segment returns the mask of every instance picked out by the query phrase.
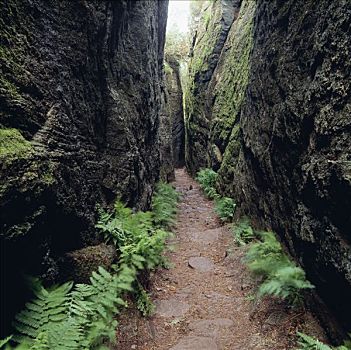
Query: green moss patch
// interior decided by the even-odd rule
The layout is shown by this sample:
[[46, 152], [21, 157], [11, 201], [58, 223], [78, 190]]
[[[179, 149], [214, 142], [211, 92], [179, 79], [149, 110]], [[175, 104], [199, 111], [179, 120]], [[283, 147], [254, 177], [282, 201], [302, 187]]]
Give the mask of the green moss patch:
[[6, 129], [0, 129], [0, 159], [24, 158], [30, 155], [33, 149], [31, 142], [25, 139], [22, 135], [19, 130], [12, 128]]

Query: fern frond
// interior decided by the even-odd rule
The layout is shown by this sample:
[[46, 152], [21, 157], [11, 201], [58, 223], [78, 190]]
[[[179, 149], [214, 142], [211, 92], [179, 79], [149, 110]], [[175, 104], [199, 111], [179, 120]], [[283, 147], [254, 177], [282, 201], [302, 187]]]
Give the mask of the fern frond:
[[249, 267], [254, 273], [262, 276], [264, 280], [260, 287], [258, 292], [259, 296], [272, 295], [280, 298], [286, 300], [293, 305], [301, 303], [302, 299], [301, 291], [307, 289], [315, 288], [310, 282], [306, 280], [305, 272], [294, 264], [284, 252], [281, 245], [272, 232], [261, 233], [262, 241], [252, 245], [246, 255], [246, 261]]
[[197, 173], [196, 179], [200, 184], [200, 185], [206, 196], [210, 199], [219, 199], [219, 195], [217, 194], [216, 187], [215, 189], [218, 176], [216, 172], [211, 169], [206, 168], [201, 170]]
[[238, 246], [241, 246], [245, 245], [255, 239], [255, 235], [254, 231], [250, 225], [249, 219], [247, 217], [243, 217], [239, 222], [232, 227], [233, 236], [235, 241]]
[[8, 344], [13, 337], [12, 335], [10, 336], [9, 336], [4, 339], [0, 339], [0, 347], [1, 349], [4, 345]]
[[226, 197], [222, 197], [224, 198], [218, 198], [215, 203], [215, 211], [223, 222], [228, 222], [233, 220], [235, 211], [236, 205], [236, 204], [232, 198]]
[[303, 333], [298, 332], [299, 339], [298, 344], [300, 347], [296, 350], [333, 350], [332, 348], [316, 339], [307, 335]]
[[[26, 308], [15, 316], [15, 328], [22, 336], [21, 341], [25, 340], [29, 343], [35, 342], [38, 337], [44, 337], [44, 335], [51, 327], [65, 319], [67, 310], [66, 303], [68, 299], [68, 295], [72, 287], [72, 283], [68, 282], [60, 286], [53, 287], [52, 289], [48, 290], [41, 286], [42, 287], [34, 291], [37, 298], [31, 302], [26, 304]], [[15, 335], [14, 340], [18, 339]]]

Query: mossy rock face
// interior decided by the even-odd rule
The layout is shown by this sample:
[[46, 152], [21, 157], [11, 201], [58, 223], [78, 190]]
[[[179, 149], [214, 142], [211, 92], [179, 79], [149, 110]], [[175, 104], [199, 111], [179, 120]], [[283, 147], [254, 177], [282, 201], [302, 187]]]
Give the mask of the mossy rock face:
[[99, 266], [103, 267], [108, 271], [117, 258], [116, 249], [114, 246], [103, 244], [94, 246], [90, 246], [67, 253], [60, 263], [63, 277], [68, 280], [73, 280], [77, 283], [89, 283], [92, 272], [97, 271]]
[[19, 130], [12, 128], [0, 128], [0, 158], [3, 167], [10, 162], [15, 159], [29, 157], [33, 150], [31, 143], [25, 139], [22, 135]]
[[225, 154], [228, 144], [236, 141], [231, 138], [238, 134], [231, 131], [239, 122], [239, 113], [246, 89], [250, 68], [250, 54], [252, 47], [252, 28], [256, 5], [254, 1], [231, 2], [217, 1], [204, 11], [203, 18], [207, 19], [206, 23], [200, 22], [194, 48], [194, 55], [189, 67], [190, 75], [185, 97], [187, 144], [187, 166], [191, 173], [195, 173], [202, 167], [211, 167], [219, 170], [223, 158], [214, 157], [214, 144], [226, 160]]
[[6, 300], [6, 314], [0, 324], [10, 323], [17, 304], [23, 301], [18, 288], [19, 282], [10, 276], [19, 276], [21, 272], [40, 275], [50, 284], [60, 277], [58, 259], [67, 252], [97, 243], [95, 225], [97, 204], [107, 207], [118, 197], [130, 206], [143, 209], [149, 209], [154, 185], [160, 176], [159, 124], [161, 105], [161, 90], [164, 86], [162, 65], [165, 36], [167, 1], [91, 1], [6, 0], [0, 3], [0, 205], [0, 246], [6, 251], [1, 258], [6, 271], [0, 285]]
[[[257, 4], [249, 73], [246, 90], [240, 109], [240, 130], [238, 140], [232, 132], [224, 155], [219, 177], [221, 191], [231, 194], [238, 204], [240, 210], [262, 224], [275, 230], [286, 244], [290, 251], [306, 270], [309, 279], [316, 287], [317, 292], [346, 331], [351, 323], [351, 305], [349, 301], [351, 293], [351, 215], [350, 151], [351, 147], [350, 128], [351, 95], [345, 91], [351, 91], [351, 82], [349, 78], [351, 47], [350, 24], [351, 3], [347, 1], [270, 1], [258, 0]], [[328, 329], [332, 318], [318, 310]], [[334, 297], [337, 289], [338, 297]]]
[[202, 11], [201, 18], [193, 40], [194, 44], [192, 50], [193, 54], [189, 66], [189, 75], [187, 84], [184, 95], [186, 134], [186, 164], [189, 171], [194, 174], [201, 168], [208, 166], [210, 149], [210, 137], [209, 132], [211, 128], [211, 98], [208, 96], [209, 92], [209, 88], [212, 79], [216, 79], [215, 72], [230, 29], [232, 25], [239, 8], [239, 1], [221, 1], [217, 0], [209, 3]]
[[[291, 254], [301, 263], [319, 295], [346, 331], [351, 323], [351, 306], [349, 299], [351, 292], [351, 228], [350, 125], [351, 99], [350, 64], [351, 48], [350, 21], [351, 1], [304, 0], [270, 1], [258, 0], [241, 2], [236, 18], [231, 27], [215, 70], [208, 83], [192, 79], [187, 90], [187, 166], [192, 174], [202, 166], [218, 168], [218, 161], [214, 154], [213, 145], [217, 146], [223, 157], [219, 170], [217, 188], [220, 193], [234, 198], [240, 212], [249, 216], [258, 223], [276, 231], [288, 247]], [[209, 62], [196, 61], [196, 45], [192, 64], [197, 70], [196, 77], [203, 77]], [[336, 327], [330, 326], [332, 317], [318, 309], [324, 323], [330, 331]], [[211, 26], [211, 19], [206, 19], [206, 25]], [[212, 6], [219, 6], [218, 0]], [[336, 299], [335, 290], [339, 293]]]

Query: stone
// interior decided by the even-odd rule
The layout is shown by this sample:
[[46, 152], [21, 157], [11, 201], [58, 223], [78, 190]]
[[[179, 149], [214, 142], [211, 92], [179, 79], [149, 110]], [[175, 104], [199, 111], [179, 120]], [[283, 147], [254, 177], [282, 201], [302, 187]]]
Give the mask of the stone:
[[191, 240], [197, 242], [201, 243], [206, 244], [217, 241], [222, 233], [221, 228], [215, 228], [217, 229], [204, 230], [206, 231], [199, 232], [195, 232], [191, 234]]
[[156, 309], [155, 313], [163, 317], [169, 317], [167, 318], [176, 317], [180, 317], [186, 314], [189, 309], [190, 309], [190, 305], [187, 303], [181, 300], [175, 298], [171, 298], [171, 299], [160, 300], [156, 300], [155, 303]]
[[211, 334], [216, 335], [218, 331], [224, 328], [228, 328], [232, 326], [234, 324], [232, 320], [225, 318], [219, 318], [215, 319], [212, 319], [198, 320], [189, 324], [189, 326], [190, 330], [194, 332], [196, 335], [207, 335]]
[[113, 245], [102, 244], [94, 246], [89, 246], [66, 254], [62, 260], [60, 267], [62, 276], [67, 280], [73, 280], [77, 283], [90, 283], [90, 278], [93, 271], [97, 271], [99, 266], [103, 266], [107, 271], [115, 261], [117, 257], [116, 249]]
[[171, 350], [215, 350], [219, 349], [214, 339], [207, 337], [192, 336], [188, 336], [183, 338], [177, 343], [178, 344], [169, 349]]
[[188, 265], [192, 268], [200, 272], [209, 272], [213, 271], [215, 266], [211, 259], [204, 257], [193, 257], [188, 260]]

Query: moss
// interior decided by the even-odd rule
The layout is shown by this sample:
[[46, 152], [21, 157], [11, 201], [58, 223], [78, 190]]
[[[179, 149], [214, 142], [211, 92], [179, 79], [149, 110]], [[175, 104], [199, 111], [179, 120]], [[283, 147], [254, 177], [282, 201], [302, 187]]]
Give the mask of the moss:
[[253, 18], [255, 10], [255, 2], [251, 1], [244, 1], [241, 8], [240, 15], [234, 24], [230, 37], [229, 49], [224, 63], [222, 69], [223, 72], [230, 72], [230, 74], [222, 74], [215, 90], [215, 102], [212, 113], [212, 117], [215, 122], [212, 127], [212, 139], [220, 142], [223, 148], [225, 148], [231, 134], [234, 126], [239, 120], [239, 113], [248, 82], [248, 78], [250, 69], [250, 55], [253, 43], [252, 33], [253, 27]]
[[0, 151], [1, 171], [0, 198], [13, 191], [20, 193], [30, 193], [34, 195], [40, 194], [47, 188], [53, 185], [56, 181], [54, 174], [56, 168], [56, 164], [50, 160], [42, 158], [44, 157], [36, 153], [32, 144], [22, 136], [19, 130], [13, 128], [9, 129], [4, 128], [0, 130]]
[[19, 158], [23, 158], [28, 157], [31, 153], [33, 149], [31, 142], [25, 139], [17, 129], [11, 128], [6, 129], [0, 129], [0, 159], [4, 160], [8, 159]]

